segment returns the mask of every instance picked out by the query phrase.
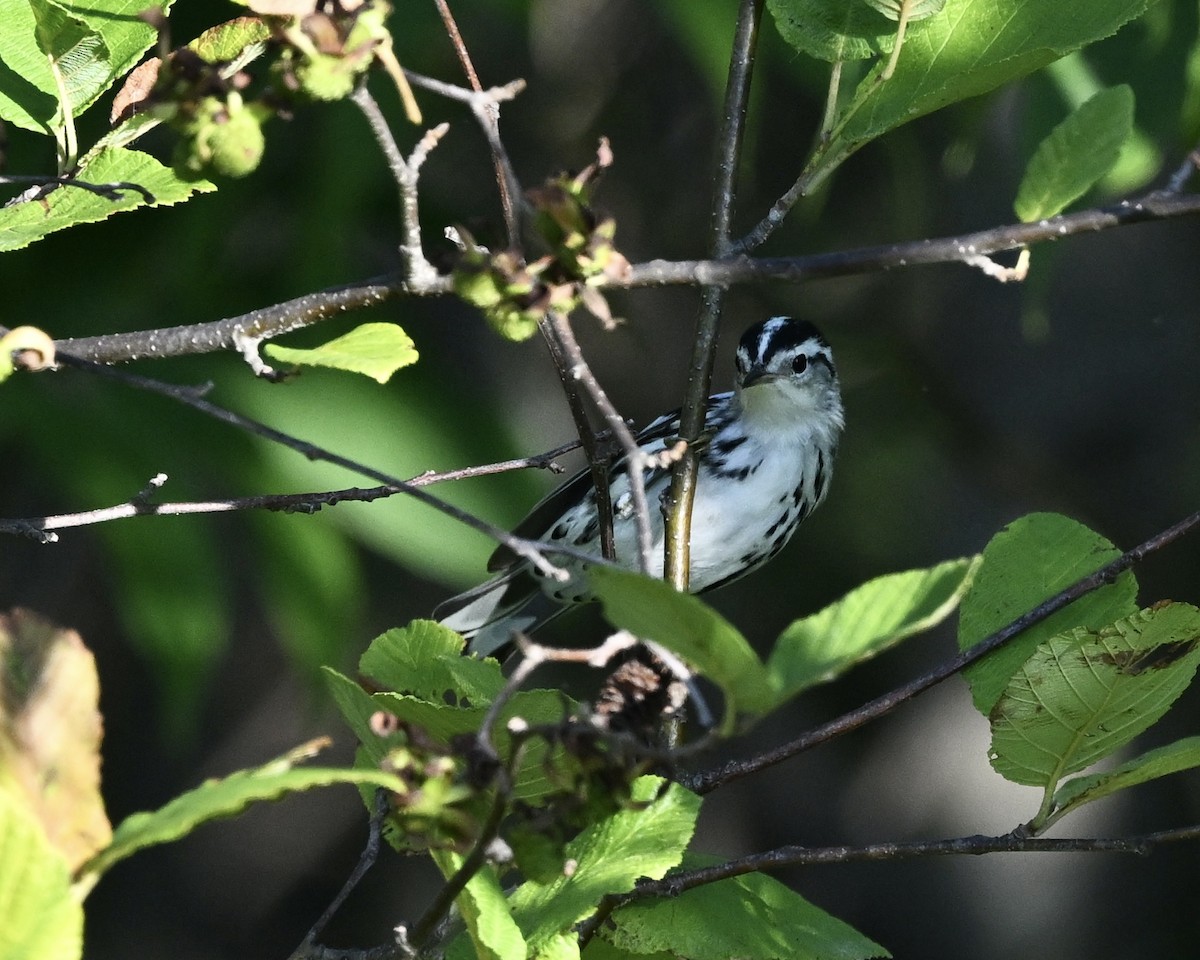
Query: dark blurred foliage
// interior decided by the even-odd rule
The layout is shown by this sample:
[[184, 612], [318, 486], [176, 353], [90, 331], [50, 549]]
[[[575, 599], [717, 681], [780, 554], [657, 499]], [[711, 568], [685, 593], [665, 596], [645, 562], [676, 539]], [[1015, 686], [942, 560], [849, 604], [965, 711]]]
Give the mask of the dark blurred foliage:
[[[832, 497], [772, 566], [711, 600], [762, 647], [790, 620], [883, 573], [978, 551], [1004, 523], [1028, 511], [1061, 510], [1128, 547], [1196, 508], [1198, 483], [1200, 223], [1179, 221], [1072, 238], [1034, 251], [1030, 282], [1004, 287], [963, 266], [927, 267], [810, 284], [736, 289], [730, 296], [717, 386], [728, 386], [732, 334], [769, 312], [792, 312], [819, 322], [834, 345], [845, 381], [848, 427]], [[113, 819], [156, 805], [205, 777], [259, 762], [316, 733], [334, 732], [342, 760], [352, 746], [319, 687], [318, 663], [349, 669], [374, 633], [417, 616], [481, 572], [488, 545], [396, 500], [305, 515], [142, 519], [66, 532], [53, 547], [10, 538], [0, 545], [0, 607], [26, 605], [81, 631], [98, 656], [106, 721], [105, 790]], [[4, 259], [3, 323], [36, 323], [60, 337], [208, 321], [396, 267], [396, 194], [361, 117], [344, 102], [271, 124], [265, 164], [258, 174], [177, 208], [139, 212], [57, 235]], [[503, 112], [503, 135], [524, 183], [590, 162], [598, 136], [610, 136], [616, 157], [598, 196], [618, 221], [618, 245], [632, 260], [703, 255], [717, 110], [732, 25], [732, 5], [718, 0], [459, 0], [453, 5], [485, 84], [526, 77], [530, 88]], [[801, 204], [763, 253], [791, 254], [958, 233], [1011, 221], [1014, 190], [1033, 146], [1067, 111], [1080, 78], [1135, 86], [1144, 157], [1161, 157], [1157, 182], [1184, 157], [1200, 124], [1186, 69], [1197, 37], [1195, 4], [1170, 1], [1071, 65], [910, 124], [852, 158], [822, 194]], [[1018, 956], [1159, 958], [1194, 952], [1194, 847], [1145, 857], [1018, 856], [811, 868], [782, 878], [902, 956], [996, 958]], [[312, 343], [368, 318], [398, 321], [415, 338], [423, 360], [385, 387], [314, 373], [282, 388], [256, 381], [232, 355], [136, 364], [139, 372], [180, 383], [215, 382], [215, 400], [385, 469], [413, 473], [540, 451], [570, 435], [571, 425], [540, 343], [503, 344], [462, 304], [402, 300], [292, 339]], [[89, 958], [286, 956], [350, 870], [366, 828], [360, 801], [348, 788], [264, 808], [118, 866], [89, 899]], [[1033, 813], [1038, 797], [1002, 782], [986, 765], [987, 730], [954, 680], [880, 724], [714, 796], [701, 825], [700, 847], [730, 855], [784, 843], [839, 844], [1006, 831]], [[73, 372], [13, 379], [0, 402], [0, 502], [5, 516], [39, 516], [125, 501], [161, 470], [167, 499], [194, 499], [359, 484], [149, 394]], [[620, 409], [641, 421], [679, 402], [697, 298], [694, 290], [645, 290], [611, 298], [625, 324], [614, 334], [578, 322], [586, 353]], [[784, 46], [764, 21], [737, 220], [746, 229], [794, 179], [818, 119], [825, 73]], [[425, 168], [421, 208], [429, 249], [439, 250], [443, 225], [500, 221], [489, 160], [480, 134], [462, 107], [422, 95], [428, 121], [453, 125]], [[941, 661], [954, 646], [946, 630], [923, 637], [815, 693], [725, 750], [730, 755], [780, 741]], [[329, 935], [337, 945], [378, 943], [428, 900], [437, 878], [427, 865], [386, 855]], [[1172, 777], [1063, 824], [1061, 834], [1118, 834], [1197, 821], [1200, 780]], [[404, 65], [447, 80], [460, 76], [431, 4], [406, 3], [392, 21]], [[1177, 544], [1139, 567], [1144, 599], [1200, 600], [1200, 540]], [[500, 522], [516, 520], [550, 478], [475, 480], [450, 494]], [[48, 171], [52, 145], [10, 130], [8, 172]], [[179, 43], [239, 7], [181, 2], [171, 22]], [[1197, 696], [1181, 700], [1154, 740], [1195, 732]], [[415, 142], [383, 77], [373, 85], [406, 146]], [[588, 612], [564, 623], [571, 633], [599, 628]]]

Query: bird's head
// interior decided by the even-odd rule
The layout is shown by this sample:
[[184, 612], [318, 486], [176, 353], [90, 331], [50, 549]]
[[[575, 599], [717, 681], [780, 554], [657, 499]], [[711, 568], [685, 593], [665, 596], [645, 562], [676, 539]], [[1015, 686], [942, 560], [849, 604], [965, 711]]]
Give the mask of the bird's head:
[[741, 338], [736, 355], [736, 391], [746, 420], [768, 428], [791, 430], [806, 426], [835, 433], [842, 428], [843, 416], [838, 376], [829, 344], [813, 324], [786, 317], [773, 317], [749, 328]]

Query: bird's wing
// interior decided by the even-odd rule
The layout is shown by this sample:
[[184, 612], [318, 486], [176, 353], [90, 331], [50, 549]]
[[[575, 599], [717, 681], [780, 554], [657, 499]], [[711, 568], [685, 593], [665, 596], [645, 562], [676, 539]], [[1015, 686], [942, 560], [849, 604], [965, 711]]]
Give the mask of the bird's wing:
[[[536, 505], [531, 511], [512, 531], [515, 536], [532, 540], [542, 540], [565, 513], [584, 498], [593, 488], [591, 468], [584, 468], [552, 491]], [[681, 410], [677, 409], [653, 420], [634, 437], [638, 445], [649, 452], [655, 452], [664, 448], [667, 441], [678, 436]], [[510, 570], [521, 559], [508, 548], [502, 545], [495, 550], [488, 562], [488, 570], [494, 572]], [[628, 458], [623, 452], [612, 461], [611, 471], [614, 475], [624, 468]], [[724, 393], [709, 398], [708, 405], [719, 405], [727, 400], [732, 394]], [[656, 478], [653, 473], [646, 478], [647, 486]]]

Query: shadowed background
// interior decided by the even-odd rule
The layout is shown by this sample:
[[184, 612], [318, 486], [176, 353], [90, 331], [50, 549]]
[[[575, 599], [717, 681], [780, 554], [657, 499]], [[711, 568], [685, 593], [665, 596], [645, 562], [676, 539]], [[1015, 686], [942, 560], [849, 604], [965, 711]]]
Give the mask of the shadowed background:
[[[786, 312], [814, 320], [835, 346], [849, 421], [830, 499], [770, 567], [709, 599], [764, 650], [781, 628], [873, 576], [975, 552], [1005, 523], [1029, 511], [1061, 510], [1128, 548], [1196, 508], [1199, 223], [1179, 221], [1072, 238], [1035, 250], [1030, 281], [1005, 287], [960, 264], [810, 283], [735, 289], [729, 297], [715, 387], [728, 389], [737, 334], [763, 315]], [[373, 635], [429, 612], [438, 600], [482, 576], [488, 542], [398, 498], [316, 514], [139, 519], [67, 532], [52, 547], [10, 538], [0, 543], [0, 607], [27, 606], [81, 632], [98, 657], [106, 728], [104, 786], [112, 820], [158, 805], [204, 778], [264, 761], [310, 735], [333, 733], [339, 760], [353, 747], [319, 683], [322, 662], [349, 672]], [[397, 195], [361, 116], [344, 102], [271, 123], [262, 170], [177, 208], [139, 212], [59, 234], [3, 259], [3, 323], [34, 323], [61, 337], [208, 321], [396, 268]], [[711, 0], [457, 0], [454, 9], [485, 85], [525, 77], [529, 89], [502, 112], [502, 135], [524, 184], [588, 163], [602, 134], [616, 156], [597, 197], [618, 222], [617, 245], [632, 261], [704, 255], [714, 137], [732, 27], [732, 5]], [[1041, 137], [1071, 109], [1066, 96], [1081, 76], [1134, 85], [1143, 156], [1173, 169], [1191, 146], [1198, 97], [1184, 79], [1197, 37], [1196, 6], [1171, 1], [1072, 65], [907, 125], [852, 158], [819, 196], [803, 202], [761, 253], [789, 255], [958, 233], [1007, 222], [1024, 163]], [[309, 373], [282, 387], [260, 382], [232, 355], [137, 364], [140, 373], [185, 384], [213, 380], [215, 401], [401, 476], [540, 452], [571, 436], [571, 422], [541, 342], [502, 343], [470, 308], [451, 299], [394, 301], [289, 339], [314, 344], [367, 319], [400, 322], [423, 356], [384, 387], [346, 375]], [[809, 868], [780, 878], [901, 956], [1000, 958], [1014, 955], [1180, 957], [1194, 940], [1194, 847], [1148, 857], [1033, 855]], [[87, 952], [92, 959], [171, 954], [180, 960], [288, 954], [352, 868], [366, 828], [359, 798], [348, 787], [265, 807], [119, 865], [89, 898]], [[954, 679], [888, 720], [709, 798], [697, 845], [730, 856], [786, 843], [849, 844], [1007, 831], [1036, 811], [1036, 793], [1007, 784], [986, 765], [987, 727]], [[250, 438], [160, 398], [71, 371], [5, 383], [0, 404], [0, 513], [11, 518], [81, 510], [129, 500], [159, 471], [171, 477], [161, 496], [181, 500], [353, 486], [361, 480]], [[621, 410], [640, 423], [680, 403], [697, 301], [695, 290], [644, 290], [610, 297], [622, 328], [607, 334], [582, 317], [576, 329], [597, 375]], [[744, 232], [794, 180], [820, 116], [825, 72], [785, 46], [764, 19], [736, 223]], [[443, 226], [464, 223], [484, 238], [501, 222], [487, 147], [465, 108], [420, 94], [428, 125], [448, 119], [452, 129], [423, 169], [422, 214], [428, 251], [444, 249]], [[918, 638], [770, 719], [725, 754], [779, 742], [920, 672], [953, 652], [949, 630]], [[326, 937], [335, 946], [373, 945], [420, 912], [438, 882], [428, 865], [387, 854]], [[1170, 777], [1066, 821], [1058, 835], [1114, 835], [1194, 822], [1200, 815], [1196, 775]], [[431, 4], [407, 4], [391, 23], [404, 65], [455, 82], [460, 74]], [[436, 491], [500, 523], [516, 522], [554, 478], [511, 474]], [[1143, 600], [1200, 600], [1200, 542], [1181, 542], [1138, 568]], [[8, 173], [50, 170], [53, 146], [10, 130]], [[178, 43], [220, 18], [207, 5], [182, 3], [171, 22]], [[1195, 732], [1196, 695], [1178, 703], [1156, 738]], [[406, 149], [415, 141], [384, 78], [372, 84]], [[556, 636], [598, 636], [599, 621], [588, 613], [563, 621]]]

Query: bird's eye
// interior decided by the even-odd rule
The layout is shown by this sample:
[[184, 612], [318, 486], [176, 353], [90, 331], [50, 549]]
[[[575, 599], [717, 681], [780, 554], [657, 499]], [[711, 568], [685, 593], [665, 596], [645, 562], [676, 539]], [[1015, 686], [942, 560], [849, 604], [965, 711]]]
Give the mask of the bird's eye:
[[800, 354], [792, 361], [792, 369], [795, 374], [801, 374], [807, 369], [809, 360], [806, 355]]

